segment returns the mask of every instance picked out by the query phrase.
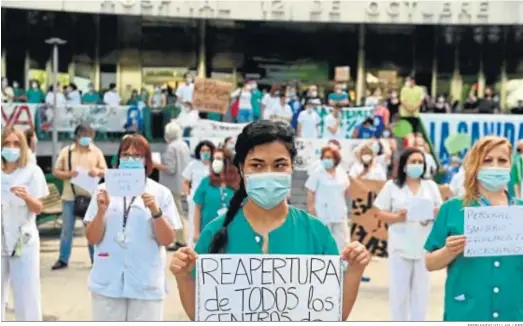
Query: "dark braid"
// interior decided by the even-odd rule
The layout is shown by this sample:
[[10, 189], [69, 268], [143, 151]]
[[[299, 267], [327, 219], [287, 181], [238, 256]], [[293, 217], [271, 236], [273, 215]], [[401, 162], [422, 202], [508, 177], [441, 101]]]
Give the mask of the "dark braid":
[[214, 236], [209, 247], [209, 253], [213, 254], [218, 253], [223, 253], [227, 247], [228, 239], [228, 226], [232, 221], [235, 216], [241, 207], [243, 202], [247, 195], [244, 184], [243, 179], [242, 179], [238, 188], [231, 199], [226, 215], [225, 219], [222, 226], [218, 232]]
[[[249, 152], [256, 146], [271, 143], [277, 141], [282, 143], [287, 149], [292, 161], [296, 156], [297, 151], [294, 141], [294, 129], [288, 124], [284, 122], [267, 120], [259, 120], [249, 124], [242, 130], [237, 139], [235, 147], [235, 153], [233, 164], [237, 167], [240, 174], [244, 174], [243, 167], [244, 163]], [[222, 253], [226, 252], [228, 241], [228, 227], [242, 206], [242, 204], [247, 196], [243, 177], [239, 181], [239, 186], [230, 201], [223, 225], [214, 236], [208, 250], [210, 254]]]

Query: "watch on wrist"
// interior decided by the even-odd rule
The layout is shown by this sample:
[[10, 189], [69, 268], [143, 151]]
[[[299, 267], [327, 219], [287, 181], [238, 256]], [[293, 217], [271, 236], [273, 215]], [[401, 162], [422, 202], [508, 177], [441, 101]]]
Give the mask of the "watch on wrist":
[[163, 214], [162, 210], [159, 208], [158, 207], [158, 212], [156, 214], [152, 214], [152, 218], [155, 219], [156, 219], [162, 216]]

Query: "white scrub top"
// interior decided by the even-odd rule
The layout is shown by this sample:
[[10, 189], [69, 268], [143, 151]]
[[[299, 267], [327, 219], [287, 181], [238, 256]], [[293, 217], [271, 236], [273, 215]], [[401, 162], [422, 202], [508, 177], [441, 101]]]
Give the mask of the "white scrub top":
[[431, 179], [435, 176], [434, 175], [438, 173], [437, 169], [437, 165], [435, 160], [432, 154], [426, 153], [424, 154], [426, 163], [426, 169], [425, 178], [430, 179]]
[[315, 206], [317, 217], [325, 222], [332, 223], [344, 222], [348, 211], [346, 203], [346, 197], [345, 193], [349, 185], [349, 181], [347, 173], [337, 166], [334, 175], [330, 175], [325, 169], [318, 170], [307, 179], [305, 186], [310, 191], [314, 192], [315, 200]]
[[[419, 221], [405, 221], [390, 224], [388, 231], [389, 236], [388, 245], [388, 249], [389, 253], [397, 253], [402, 257], [408, 259], [423, 259], [425, 254], [424, 247], [425, 242], [432, 228], [432, 222], [424, 227]], [[395, 213], [403, 209], [407, 209], [409, 199], [416, 197], [426, 198], [431, 201], [435, 207], [439, 207], [442, 203], [441, 195], [437, 184], [431, 180], [421, 180], [421, 187], [416, 195], [412, 193], [406, 184], [401, 189], [395, 184], [394, 180], [389, 180], [381, 190], [374, 202], [374, 206], [383, 211]]]
[[331, 114], [330, 114], [326, 116], [325, 121], [324, 133], [323, 138], [326, 139], [345, 139], [345, 132], [344, 128], [343, 119], [341, 120], [341, 124], [336, 132], [337, 133], [333, 133], [327, 128], [331, 128], [335, 126], [336, 126], [336, 118]]
[[314, 139], [318, 138], [319, 133], [318, 130], [318, 125], [321, 121], [321, 118], [315, 110], [307, 111], [309, 110], [304, 110], [299, 113], [298, 118], [298, 122], [301, 127], [301, 137], [304, 138], [314, 138]]
[[463, 167], [460, 167], [458, 173], [453, 176], [450, 182], [449, 186], [455, 196], [460, 196], [464, 195], [464, 181], [465, 173]]
[[[381, 165], [375, 164], [373, 165], [372, 165], [369, 171], [366, 175], [363, 176], [363, 179], [369, 180], [382, 181], [386, 181], [387, 179], [386, 172]], [[349, 176], [357, 179], [364, 170], [364, 167], [362, 163], [358, 162], [355, 162], [351, 167], [350, 171], [349, 172]]]
[[[156, 242], [151, 212], [145, 207], [141, 196], [136, 197], [130, 208], [126, 229], [128, 241], [124, 247], [117, 241], [118, 235], [122, 230], [124, 207], [123, 197], [111, 197], [110, 202], [105, 218], [105, 229], [102, 241], [94, 247], [94, 263], [89, 276], [88, 285], [90, 291], [99, 295], [114, 298], [123, 298], [145, 300], [161, 300], [167, 293], [165, 276], [166, 256], [166, 248]], [[145, 192], [154, 195], [157, 203], [172, 229], [182, 229], [182, 224], [171, 193], [169, 189], [151, 179], [147, 179]], [[86, 224], [94, 219], [98, 211], [97, 202], [93, 196], [84, 219]], [[101, 184], [97, 189], [104, 189], [106, 184]], [[131, 198], [127, 197], [127, 206], [131, 202]]]
[[191, 183], [190, 199], [192, 199], [194, 194], [196, 190], [200, 184], [201, 180], [209, 175], [210, 171], [209, 166], [204, 165], [201, 160], [193, 160], [189, 162], [189, 163], [182, 173], [183, 178]]
[[49, 193], [47, 183], [44, 175], [40, 167], [29, 162], [25, 167], [17, 169], [10, 174], [1, 173], [2, 192], [1, 205], [2, 251], [2, 255], [11, 255], [15, 248], [18, 240], [22, 239], [22, 248], [37, 244], [39, 240], [39, 235], [36, 224], [36, 214], [31, 212], [25, 201], [15, 196], [9, 189], [14, 186], [24, 186], [32, 197], [40, 199], [46, 197]]

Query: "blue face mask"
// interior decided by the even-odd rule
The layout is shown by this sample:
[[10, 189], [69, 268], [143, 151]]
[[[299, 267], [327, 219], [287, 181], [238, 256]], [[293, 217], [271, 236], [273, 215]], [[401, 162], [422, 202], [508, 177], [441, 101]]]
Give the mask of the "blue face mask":
[[144, 167], [144, 162], [143, 158], [137, 157], [121, 157], [119, 161], [119, 168], [122, 169], [143, 169]]
[[292, 176], [288, 173], [266, 172], [264, 173], [258, 173], [246, 175], [246, 190], [248, 197], [258, 205], [266, 210], [272, 209], [285, 200], [290, 191], [292, 180]]
[[477, 174], [477, 179], [486, 190], [490, 191], [498, 191], [504, 189], [510, 181], [510, 169], [508, 168], [488, 167], [484, 167], [479, 170], [478, 176]]
[[205, 161], [209, 161], [211, 157], [211, 153], [209, 152], [203, 152], [205, 153], [200, 153], [201, 160]]
[[20, 155], [20, 149], [18, 148], [3, 148], [1, 152], [2, 157], [8, 162], [13, 163], [17, 161], [19, 159]]
[[408, 164], [406, 170], [406, 174], [411, 178], [416, 179], [420, 178], [423, 174], [423, 165], [421, 164]]
[[334, 161], [331, 159], [322, 159], [322, 164], [325, 169], [330, 169], [334, 167]]
[[92, 138], [90, 137], [81, 137], [79, 140], [79, 144], [84, 147], [86, 147], [90, 145], [92, 141]]

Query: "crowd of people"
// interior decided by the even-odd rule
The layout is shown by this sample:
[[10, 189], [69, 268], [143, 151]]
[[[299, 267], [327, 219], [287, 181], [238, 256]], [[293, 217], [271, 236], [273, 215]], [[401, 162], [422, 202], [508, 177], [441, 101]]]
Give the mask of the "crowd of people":
[[[523, 321], [523, 314], [516, 299], [523, 293], [523, 256], [479, 258], [464, 258], [464, 207], [522, 205], [523, 141], [518, 142], [517, 155], [504, 137], [484, 136], [471, 147], [464, 158], [454, 153], [445, 168], [446, 179], [456, 197], [444, 202], [433, 178], [437, 172], [421, 134], [414, 134], [412, 143], [396, 155], [395, 138], [369, 139], [354, 149], [355, 162], [346, 171], [340, 163], [343, 159], [340, 142], [333, 137], [322, 150], [318, 161], [310, 166], [305, 187], [308, 193], [306, 211], [290, 205], [293, 163], [297, 153], [295, 142], [296, 132], [287, 121], [262, 119], [247, 125], [237, 137], [229, 137], [219, 144], [203, 139], [192, 153], [183, 138], [183, 129], [173, 120], [165, 128], [166, 147], [159, 158], [153, 158], [150, 145], [144, 137], [135, 133], [127, 134], [121, 141], [112, 168], [121, 169], [144, 169], [147, 177], [144, 193], [135, 197], [117, 197], [109, 194], [102, 182], [92, 194], [71, 182], [81, 169], [91, 177], [103, 178], [108, 166], [101, 151], [94, 143], [94, 131], [89, 125], [79, 125], [75, 131], [75, 141], [61, 150], [52, 174], [63, 181], [62, 204], [62, 227], [59, 256], [52, 270], [67, 268], [71, 252], [75, 219], [78, 215], [84, 221], [92, 265], [87, 286], [92, 294], [92, 318], [96, 321], [159, 321], [163, 319], [163, 301], [167, 294], [164, 269], [168, 263], [176, 279], [183, 308], [190, 319], [195, 320], [195, 294], [194, 265], [199, 254], [273, 254], [338, 255], [349, 264], [344, 270], [341, 320], [348, 317], [356, 300], [361, 282], [366, 280], [363, 272], [370, 261], [370, 254], [362, 243], [350, 240], [347, 200], [350, 185], [358, 180], [373, 180], [386, 182], [372, 205], [377, 209], [377, 218], [388, 225], [389, 300], [392, 321], [423, 321], [426, 317], [430, 284], [429, 271], [448, 269], [443, 319], [447, 321]], [[25, 134], [13, 127], [3, 129], [1, 146], [2, 164], [2, 308], [6, 312], [8, 280], [12, 286], [16, 319], [20, 321], [41, 320], [39, 237], [35, 218], [43, 209], [42, 199], [49, 194], [45, 178], [34, 157], [37, 140], [31, 130]], [[421, 197], [433, 206], [433, 216], [422, 221], [407, 220], [408, 201]], [[149, 178], [153, 170], [159, 170], [159, 182]], [[416, 107], [408, 100], [404, 109], [411, 113]], [[166, 248], [175, 251], [169, 262], [166, 256]], [[185, 197], [190, 208], [185, 212], [182, 205]], [[329, 99], [333, 101], [347, 101], [343, 96]]]

